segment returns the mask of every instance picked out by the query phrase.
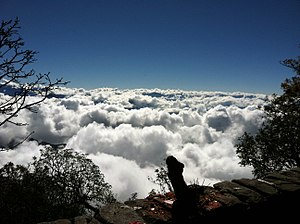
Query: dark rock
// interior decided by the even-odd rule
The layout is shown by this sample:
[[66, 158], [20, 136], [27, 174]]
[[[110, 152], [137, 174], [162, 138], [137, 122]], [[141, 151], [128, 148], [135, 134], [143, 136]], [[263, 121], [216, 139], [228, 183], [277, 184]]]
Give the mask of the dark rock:
[[[270, 173], [272, 174], [268, 174], [264, 179], [270, 179], [274, 180], [274, 179], [278, 180], [282, 180], [295, 183], [296, 184], [300, 185], [300, 179], [295, 176], [286, 175], [286, 174], [284, 176], [284, 173]], [[287, 173], [288, 174], [290, 172]]]
[[236, 180], [219, 182], [212, 186], [186, 185], [182, 174], [184, 165], [178, 161], [173, 157], [168, 162], [168, 174], [175, 192], [169, 192], [164, 195], [160, 194], [150, 195], [146, 198], [133, 200], [122, 203], [116, 203], [103, 206], [92, 218], [83, 216], [72, 219], [62, 219], [51, 222], [45, 222], [40, 224], [133, 224], [175, 224], [222, 223], [227, 222], [231, 224], [245, 222], [277, 222], [281, 220], [285, 222], [293, 222], [298, 219], [299, 207], [297, 204], [300, 198], [300, 168], [296, 168], [286, 171], [278, 172], [267, 175], [264, 179], [248, 179], [244, 178]]
[[88, 224], [89, 222], [89, 217], [83, 216], [79, 216], [74, 218], [74, 223], [77, 224]]
[[87, 224], [104, 224], [102, 223], [98, 220], [95, 218], [94, 218]]
[[71, 220], [67, 219], [59, 219], [54, 221], [48, 222], [43, 222], [37, 224], [72, 224]]
[[133, 208], [145, 221], [145, 223], [150, 224], [163, 224], [169, 223], [172, 217], [171, 214], [172, 204], [175, 199], [174, 198], [172, 193], [168, 193], [165, 195], [158, 194], [156, 195], [148, 196], [147, 198], [143, 199], [138, 199], [133, 201], [129, 201], [125, 202], [125, 204]]
[[222, 181], [224, 182], [217, 183], [213, 185], [214, 187], [222, 192], [226, 192], [231, 194], [235, 196], [240, 200], [248, 204], [254, 204], [259, 203], [265, 200], [264, 197], [260, 194], [256, 192], [237, 183], [228, 181]]
[[195, 191], [194, 191], [189, 188], [184, 180], [182, 173], [183, 173], [184, 164], [180, 162], [173, 156], [168, 156], [166, 160], [167, 167], [168, 171], [168, 176], [170, 180], [173, 187], [175, 193], [176, 199], [173, 203], [172, 208], [172, 219], [174, 224], [181, 224], [186, 223], [184, 224], [194, 223], [198, 222], [199, 218], [198, 209], [198, 204], [199, 198]]
[[275, 195], [279, 193], [277, 189], [273, 184], [265, 182], [260, 180], [254, 179], [248, 179], [242, 178], [244, 179], [233, 180], [231, 181], [253, 190], [264, 195], [266, 197]]
[[99, 209], [99, 214], [96, 214], [95, 217], [97, 219], [104, 224], [129, 224], [127, 223], [138, 221], [144, 223], [144, 220], [140, 217], [142, 216], [138, 215], [136, 211], [131, 207], [122, 203], [116, 202], [117, 203], [113, 203], [106, 205]]
[[299, 191], [300, 189], [300, 185], [293, 182], [287, 181], [289, 180], [283, 180], [278, 178], [278, 176], [276, 177], [274, 176], [270, 176], [263, 179], [273, 184], [276, 188], [284, 193], [291, 192]]

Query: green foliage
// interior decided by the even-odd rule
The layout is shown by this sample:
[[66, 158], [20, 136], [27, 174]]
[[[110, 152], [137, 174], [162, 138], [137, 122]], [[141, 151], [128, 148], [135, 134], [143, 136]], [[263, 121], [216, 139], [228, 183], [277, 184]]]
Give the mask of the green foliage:
[[104, 176], [101, 172], [98, 166], [94, 164], [91, 160], [87, 158], [85, 154], [81, 154], [71, 149], [56, 149], [48, 146], [45, 150], [41, 150], [41, 155], [39, 159], [35, 158], [32, 164], [35, 174], [39, 176], [39, 178], [51, 178], [51, 182], [55, 184], [52, 186], [58, 190], [55, 192], [51, 189], [53, 199], [59, 197], [61, 201], [56, 203], [70, 204], [79, 203], [83, 200], [91, 202], [97, 206], [99, 206], [103, 203], [110, 201], [113, 197], [110, 190], [111, 188], [110, 184], [105, 183]]
[[171, 183], [168, 177], [168, 172], [166, 166], [166, 164], [162, 164], [161, 167], [157, 168], [155, 171], [155, 178], [148, 177], [148, 181], [149, 180], [154, 183], [158, 185], [159, 185], [160, 192], [158, 193], [164, 194], [168, 192], [166, 191], [173, 192], [173, 188]]
[[0, 169], [0, 217], [1, 223], [18, 223], [22, 224], [29, 223], [36, 223], [44, 218], [48, 220], [48, 212], [51, 206], [48, 202], [47, 197], [44, 192], [38, 181], [32, 173], [30, 173], [27, 167], [19, 165], [16, 166], [12, 163], [8, 163]]
[[16, 166], [12, 163], [8, 163], [0, 169], [0, 185], [1, 189], [0, 198], [0, 220], [6, 223], [34, 223], [44, 221], [49, 221], [61, 218], [71, 218], [88, 213], [92, 211], [96, 211], [97, 207], [115, 200], [111, 190], [111, 186], [104, 181], [104, 176], [99, 169], [85, 154], [81, 154], [70, 149], [55, 149], [50, 147], [41, 150], [41, 156], [37, 158], [27, 167], [18, 165]]
[[281, 62], [282, 65], [292, 69], [296, 73], [293, 77], [284, 81], [281, 85], [283, 90], [283, 94], [279, 96], [274, 94], [273, 99], [269, 101], [267, 105], [263, 108], [265, 113], [265, 122], [255, 135], [244, 133], [238, 140], [236, 153], [241, 160], [240, 163], [243, 167], [248, 165], [253, 166], [253, 174], [259, 178], [264, 176], [269, 172], [279, 171], [292, 168], [293, 167], [300, 166], [300, 87], [300, 56], [296, 59], [288, 59]]

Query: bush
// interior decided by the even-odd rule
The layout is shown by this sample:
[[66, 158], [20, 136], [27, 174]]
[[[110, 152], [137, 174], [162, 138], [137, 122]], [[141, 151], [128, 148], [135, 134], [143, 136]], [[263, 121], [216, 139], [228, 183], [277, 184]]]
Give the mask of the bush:
[[260, 178], [267, 174], [267, 173], [289, 169], [295, 167], [300, 167], [300, 84], [300, 57], [297, 59], [288, 59], [281, 62], [284, 66], [292, 69], [295, 73], [293, 77], [284, 81], [281, 86], [284, 91], [282, 95], [278, 96], [274, 94], [274, 98], [263, 108], [265, 113], [265, 122], [256, 135], [252, 135], [248, 133], [244, 133], [238, 140], [236, 153], [241, 160], [240, 163], [243, 167], [248, 165], [253, 166], [253, 173], [256, 177]]
[[18, 223], [22, 224], [29, 223], [34, 223], [44, 221], [49, 221], [62, 218], [71, 218], [96, 211], [99, 206], [115, 201], [115, 199], [111, 191], [111, 186], [104, 181], [104, 176], [99, 169], [85, 154], [81, 154], [70, 149], [56, 149], [49, 146], [41, 150], [41, 156], [30, 163], [27, 167], [10, 163], [3, 166], [0, 170], [0, 180], [1, 194], [0, 201], [0, 220], [6, 223]]

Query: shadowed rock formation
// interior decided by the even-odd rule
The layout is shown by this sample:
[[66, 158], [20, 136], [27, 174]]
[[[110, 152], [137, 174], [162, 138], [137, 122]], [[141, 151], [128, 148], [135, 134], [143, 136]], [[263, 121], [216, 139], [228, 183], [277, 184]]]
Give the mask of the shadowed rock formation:
[[173, 204], [172, 211], [172, 219], [174, 224], [184, 223], [189, 224], [195, 223], [199, 218], [198, 210], [197, 207], [198, 197], [195, 191], [188, 187], [182, 175], [184, 167], [184, 164], [180, 162], [173, 156], [169, 156], [166, 160], [167, 167], [168, 171], [168, 176], [170, 180], [173, 187], [175, 193], [176, 199]]
[[[106, 224], [110, 223], [117, 224], [193, 224], [208, 224], [231, 223], [231, 224], [264, 222], [267, 223], [277, 222], [292, 223], [299, 219], [299, 209], [298, 202], [300, 198], [300, 166], [289, 170], [271, 173], [262, 179], [236, 179], [229, 181], [223, 181], [210, 186], [186, 185], [182, 173], [185, 166], [174, 157], [169, 157], [167, 160], [169, 172], [169, 177], [176, 192], [168, 192], [164, 195], [158, 194], [150, 195], [146, 198], [127, 201], [123, 203], [116, 203], [105, 205], [96, 212], [94, 216], [86, 216], [76, 217], [72, 219], [63, 219], [50, 222], [44, 222], [38, 224]], [[193, 210], [196, 207], [198, 211]]]

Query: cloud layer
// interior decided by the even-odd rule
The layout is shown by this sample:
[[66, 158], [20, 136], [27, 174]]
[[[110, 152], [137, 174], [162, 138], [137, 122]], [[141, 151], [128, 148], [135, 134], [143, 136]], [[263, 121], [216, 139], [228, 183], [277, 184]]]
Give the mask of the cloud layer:
[[0, 146], [4, 147], [18, 141], [34, 131], [32, 137], [36, 141], [26, 141], [15, 150], [7, 152], [0, 152], [0, 166], [9, 161], [23, 164], [31, 160], [32, 156], [38, 155], [41, 142], [56, 144], [64, 143], [68, 147], [88, 154], [91, 159], [98, 165], [113, 189], [119, 200], [126, 200], [133, 192], [137, 192], [139, 197], [144, 197], [154, 188], [158, 188], [147, 177], [154, 177], [154, 170], [163, 163], [166, 156], [172, 155], [185, 164], [184, 174], [186, 181], [190, 183], [195, 181], [208, 185], [219, 181], [252, 176], [250, 167], [240, 167], [234, 146], [238, 137], [242, 135], [244, 131], [255, 133], [262, 123], [262, 112], [257, 108], [264, 103], [265, 95], [244, 93], [207, 92], [151, 89], [142, 89], [124, 90], [105, 88], [91, 90], [62, 88], [55, 93], [58, 97], [48, 99], [38, 107], [38, 113], [31, 113], [23, 110], [18, 119], [26, 121], [29, 125], [20, 128], [8, 123], [0, 128]]

